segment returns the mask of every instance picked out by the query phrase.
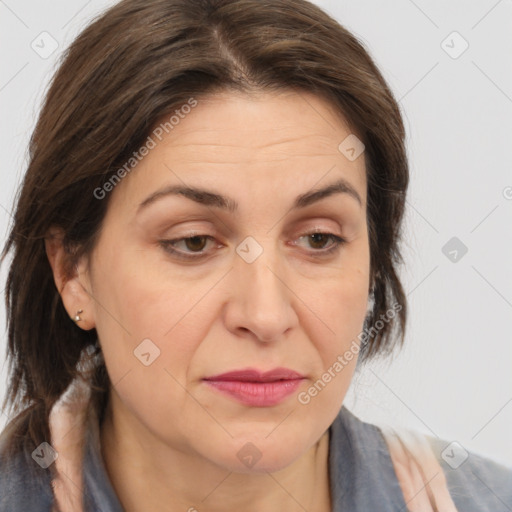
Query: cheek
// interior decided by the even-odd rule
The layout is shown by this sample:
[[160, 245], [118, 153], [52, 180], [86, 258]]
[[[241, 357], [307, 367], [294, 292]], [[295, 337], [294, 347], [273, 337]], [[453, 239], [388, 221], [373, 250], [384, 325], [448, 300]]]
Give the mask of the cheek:
[[319, 318], [308, 326], [309, 337], [319, 358], [319, 362], [315, 376], [306, 388], [297, 397], [297, 401], [311, 415], [324, 418], [328, 424], [333, 421], [343, 402], [353, 377], [358, 359], [360, 343], [359, 336], [362, 330], [367, 311], [368, 287], [367, 272], [362, 270], [332, 282], [312, 298], [312, 304], [316, 305]]
[[100, 251], [95, 256], [95, 271], [92, 291], [98, 305], [96, 309], [98, 328], [104, 331], [118, 330], [125, 337], [133, 337], [132, 343], [140, 336], [147, 337], [159, 335], [159, 331], [167, 330], [172, 327], [172, 322], [184, 291], [180, 286], [179, 281], [171, 287], [166, 283], [166, 279], [159, 275], [153, 262], [149, 260], [151, 251], [138, 250], [125, 245], [122, 251], [115, 251], [114, 239], [110, 239], [111, 244], [104, 242]]
[[125, 250], [119, 255], [107, 246], [96, 256], [96, 271], [94, 277], [93, 295], [96, 300], [96, 327], [111, 380], [115, 382], [130, 372], [130, 381], [136, 381], [139, 387], [151, 389], [157, 393], [161, 382], [170, 380], [169, 372], [181, 382], [185, 382], [187, 369], [195, 351], [207, 332], [207, 316], [213, 314], [207, 309], [208, 301], [200, 301], [219, 277], [213, 276], [194, 283], [185, 281], [177, 275], [164, 275], [158, 272], [158, 265], [149, 259], [150, 251]]
[[[367, 311], [369, 292], [369, 265], [368, 252], [363, 245], [360, 250], [347, 254], [340, 267], [327, 278], [320, 281], [311, 287], [308, 296], [308, 304], [316, 315], [321, 328], [311, 332], [312, 339], [324, 340], [322, 352], [332, 355], [335, 351], [343, 350], [361, 332]], [[315, 332], [325, 334], [322, 336], [314, 336]]]
[[[337, 286], [332, 286], [324, 291], [324, 295], [316, 297], [319, 305], [318, 310], [322, 326], [320, 329], [317, 320], [315, 328], [311, 326], [309, 337], [321, 358], [322, 372], [331, 371], [331, 377], [335, 374], [337, 378], [331, 379], [327, 374], [323, 380], [336, 382], [329, 388], [337, 388], [336, 394], [347, 388], [358, 357], [360, 341], [358, 337], [362, 331], [367, 309], [368, 296], [365, 279], [355, 282], [352, 278], [350, 281], [340, 280]], [[337, 364], [342, 359], [342, 368]]]

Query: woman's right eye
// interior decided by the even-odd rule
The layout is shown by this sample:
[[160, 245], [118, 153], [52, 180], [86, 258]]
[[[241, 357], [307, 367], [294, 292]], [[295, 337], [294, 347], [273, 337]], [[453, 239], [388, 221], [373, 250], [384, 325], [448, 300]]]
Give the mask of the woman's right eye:
[[[185, 237], [169, 240], [160, 240], [159, 242], [165, 251], [181, 259], [191, 260], [198, 259], [207, 255], [204, 251], [204, 247], [206, 246], [208, 241], [214, 241], [215, 239], [209, 235], [193, 235], [195, 236]], [[175, 249], [180, 244], [186, 249]]]

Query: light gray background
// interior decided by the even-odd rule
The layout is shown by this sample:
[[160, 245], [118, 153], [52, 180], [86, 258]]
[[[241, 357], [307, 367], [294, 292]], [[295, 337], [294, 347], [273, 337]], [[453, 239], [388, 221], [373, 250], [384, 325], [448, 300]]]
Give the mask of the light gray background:
[[[372, 364], [356, 377], [345, 403], [360, 417], [369, 421], [405, 426], [451, 441], [456, 440], [466, 448], [512, 466], [512, 228], [512, 1], [438, 1], [319, 0], [315, 1], [357, 35], [371, 53], [400, 102], [407, 128], [411, 178], [407, 209], [404, 253], [407, 265], [402, 274], [410, 309], [406, 347], [394, 360]], [[26, 166], [26, 147], [43, 94], [61, 52], [92, 17], [114, 2], [103, 0], [61, 0], [49, 2], [22, 0], [0, 0], [0, 85], [2, 180], [0, 195], [0, 228], [4, 241], [16, 188]], [[55, 52], [44, 60], [30, 47], [33, 41], [42, 46], [40, 33], [47, 31], [59, 44]], [[468, 247], [468, 252], [453, 263], [441, 250], [455, 236]], [[0, 376], [1, 392], [5, 393], [5, 366]], [[5, 333], [0, 342], [3, 361]], [[3, 285], [7, 268], [4, 264], [1, 275]], [[2, 307], [0, 320], [5, 326], [5, 312]], [[470, 45], [459, 57], [465, 41]]]

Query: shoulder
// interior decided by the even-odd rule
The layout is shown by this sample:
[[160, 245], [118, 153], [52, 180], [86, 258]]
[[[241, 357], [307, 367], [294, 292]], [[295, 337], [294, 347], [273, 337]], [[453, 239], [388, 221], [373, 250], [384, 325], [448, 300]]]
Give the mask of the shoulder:
[[[0, 433], [0, 512], [48, 512], [52, 504], [51, 476], [50, 470], [39, 465], [32, 456], [33, 452], [26, 450], [8, 450], [8, 445], [11, 440], [13, 426], [9, 425]], [[46, 456], [42, 447], [41, 449], [43, 464]]]
[[389, 426], [365, 422], [343, 407], [331, 427], [331, 463], [336, 461], [336, 467], [331, 466], [335, 478], [350, 483], [351, 490], [344, 483], [340, 486], [344, 495], [353, 494], [353, 510], [365, 510], [358, 505], [368, 500], [367, 495], [372, 494], [371, 506], [378, 502], [378, 510], [405, 510], [409, 507], [430, 510], [427, 506], [431, 499], [444, 510], [455, 510], [467, 512], [512, 512], [512, 468], [502, 465], [491, 459], [464, 449], [460, 444], [432, 437], [403, 428], [395, 429]]
[[407, 509], [386, 443], [378, 427], [370, 423], [364, 422], [343, 406], [331, 426], [330, 431], [330, 446], [329, 461], [331, 492], [334, 511], [349, 510], [356, 512], [361, 512], [371, 510], [378, 510], [382, 512], [394, 512]]
[[431, 437], [426, 437], [444, 473], [452, 499], [459, 510], [470, 511], [492, 510], [494, 512], [510, 512], [512, 508], [512, 467], [508, 467], [482, 455], [466, 450], [461, 444]]
[[396, 429], [383, 424], [380, 428], [385, 438], [407, 503], [416, 503], [424, 505], [428, 503], [442, 504], [447, 511], [459, 510], [466, 512], [488, 511], [497, 512], [510, 512], [512, 508], [512, 468], [508, 468], [490, 459], [467, 450], [459, 442], [452, 442], [426, 435], [416, 431], [403, 428]]

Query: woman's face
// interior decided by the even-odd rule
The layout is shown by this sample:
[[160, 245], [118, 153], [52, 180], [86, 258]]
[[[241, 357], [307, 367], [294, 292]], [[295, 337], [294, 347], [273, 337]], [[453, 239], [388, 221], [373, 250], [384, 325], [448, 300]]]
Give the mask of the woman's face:
[[[138, 433], [141, 444], [153, 450], [164, 446], [236, 472], [276, 471], [289, 465], [320, 438], [340, 410], [358, 358], [340, 360], [347, 350], [353, 350], [366, 315], [369, 283], [369, 246], [366, 217], [366, 183], [364, 153], [355, 160], [349, 130], [328, 103], [311, 94], [287, 92], [254, 96], [225, 93], [202, 99], [167, 132], [160, 129], [149, 152], [112, 191], [98, 243], [88, 258], [88, 269], [79, 278], [92, 299], [82, 316], [96, 327], [113, 387], [110, 401], [116, 418]], [[204, 380], [227, 372], [252, 369], [262, 373], [279, 367], [295, 371], [302, 378], [274, 384], [239, 383], [240, 375], [229, 382]], [[337, 183], [331, 194], [313, 194]]]

